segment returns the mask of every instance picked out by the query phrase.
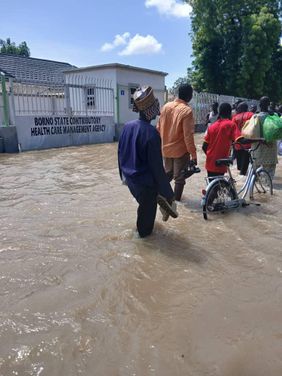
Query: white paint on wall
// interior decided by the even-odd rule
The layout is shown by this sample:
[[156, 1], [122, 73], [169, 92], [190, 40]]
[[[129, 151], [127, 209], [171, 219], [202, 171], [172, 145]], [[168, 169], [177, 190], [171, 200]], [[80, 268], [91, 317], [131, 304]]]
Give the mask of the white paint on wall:
[[76, 82], [88, 80], [100, 80], [101, 83], [110, 83], [110, 84], [114, 91], [114, 98], [115, 102], [114, 109], [114, 118], [116, 124], [123, 124], [136, 118], [137, 114], [132, 111], [132, 107], [130, 104], [130, 89], [131, 85], [142, 86], [150, 86], [153, 88], [155, 95], [159, 100], [161, 107], [164, 103], [165, 93], [166, 92], [165, 81], [166, 73], [140, 68], [128, 66], [120, 64], [109, 64], [107, 65], [96, 66], [78, 69], [77, 70], [65, 73], [67, 83], [71, 84]]
[[86, 116], [16, 116], [18, 140], [22, 151], [44, 149], [70, 146], [113, 142], [115, 135], [115, 126], [113, 117]]

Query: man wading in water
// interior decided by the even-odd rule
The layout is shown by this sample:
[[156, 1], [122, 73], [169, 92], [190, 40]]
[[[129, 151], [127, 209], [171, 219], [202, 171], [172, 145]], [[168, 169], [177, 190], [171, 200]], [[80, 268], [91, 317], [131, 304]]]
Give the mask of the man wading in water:
[[159, 108], [159, 101], [155, 97], [151, 87], [148, 86], [136, 89], [133, 97], [134, 101], [133, 112], [139, 112], [139, 119], [126, 123], [120, 137], [118, 149], [118, 158], [120, 177], [127, 185], [131, 193], [139, 204], [137, 212], [137, 231], [142, 238], [151, 234], [153, 230], [156, 216], [157, 203], [159, 203], [163, 216], [163, 220], [167, 220], [169, 215], [175, 218], [178, 216], [174, 199], [174, 194], [164, 170], [161, 152], [161, 141], [158, 131], [149, 123], [160, 113]]
[[166, 103], [162, 108], [157, 128], [160, 134], [162, 142], [162, 153], [164, 160], [164, 164], [165, 170], [170, 181], [174, 179], [174, 188], [175, 200], [180, 201], [182, 196], [186, 179], [182, 172], [184, 170], [189, 167], [190, 159], [192, 159], [194, 165], [197, 165], [197, 153], [194, 138], [194, 131], [195, 127], [192, 109], [188, 103], [189, 103], [193, 95], [193, 90], [190, 84], [183, 84], [179, 86], [178, 93], [178, 98], [171, 102]]

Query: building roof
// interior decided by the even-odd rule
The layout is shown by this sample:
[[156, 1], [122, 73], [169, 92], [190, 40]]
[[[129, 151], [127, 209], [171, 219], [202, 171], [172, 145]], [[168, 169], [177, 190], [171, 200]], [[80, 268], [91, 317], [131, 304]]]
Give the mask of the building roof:
[[4, 70], [0, 68], [0, 74], [2, 74], [6, 76], [7, 77], [14, 77], [12, 75], [8, 74], [9, 73]]
[[109, 63], [111, 64], [106, 64], [91, 66], [73, 69], [68, 70], [66, 73], [71, 73], [95, 70], [104, 69], [120, 69], [140, 71], [148, 73], [156, 74], [164, 76], [168, 75], [168, 73], [160, 71], [137, 67], [118, 63]]
[[21, 55], [1, 54], [0, 52], [0, 71], [5, 72], [9, 76], [13, 77], [17, 80], [22, 81], [39, 82], [62, 84], [64, 81], [64, 72], [70, 69], [74, 69], [75, 67], [68, 63], [54, 61], [48, 60], [29, 57], [19, 56]]

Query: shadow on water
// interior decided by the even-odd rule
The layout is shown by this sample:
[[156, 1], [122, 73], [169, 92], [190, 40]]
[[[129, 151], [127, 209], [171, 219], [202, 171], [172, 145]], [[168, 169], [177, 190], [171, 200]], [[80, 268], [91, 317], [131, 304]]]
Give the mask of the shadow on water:
[[[208, 255], [206, 251], [198, 246], [194, 244], [185, 237], [182, 233], [171, 230], [166, 230], [162, 225], [156, 224], [154, 233], [147, 238], [143, 239], [137, 239], [138, 242], [141, 243], [141, 248], [145, 248], [152, 251], [158, 251], [168, 257], [179, 260], [188, 262], [192, 262], [200, 265], [205, 263], [207, 259]], [[135, 245], [139, 246], [139, 244]]]
[[182, 205], [187, 209], [191, 211], [193, 213], [202, 213], [201, 201], [201, 197], [195, 196], [196, 197], [192, 197], [187, 200], [184, 199], [181, 204]]
[[279, 183], [273, 182], [273, 189], [276, 190], [282, 190], [282, 183]]
[[276, 190], [282, 190], [282, 178], [281, 180], [280, 176], [275, 176], [273, 182], [273, 189]]

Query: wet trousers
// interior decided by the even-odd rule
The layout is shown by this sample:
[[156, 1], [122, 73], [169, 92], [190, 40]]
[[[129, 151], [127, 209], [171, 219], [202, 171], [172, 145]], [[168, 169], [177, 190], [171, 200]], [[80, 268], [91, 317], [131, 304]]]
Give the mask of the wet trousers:
[[157, 189], [152, 187], [143, 186], [138, 184], [128, 183], [128, 187], [131, 193], [138, 203], [139, 205], [137, 211], [137, 222], [136, 224], [138, 233], [141, 238], [145, 237], [151, 234], [153, 230], [156, 216], [157, 206]]
[[246, 175], [248, 169], [249, 163], [249, 154], [247, 150], [242, 149], [240, 150], [234, 150], [234, 157], [236, 158], [237, 162], [237, 168], [240, 172], [240, 175]]
[[165, 170], [169, 180], [170, 181], [174, 179], [175, 183], [174, 188], [175, 200], [180, 201], [184, 187], [185, 183], [185, 178], [181, 172], [183, 170], [187, 168], [189, 164], [190, 159], [190, 155], [191, 154], [187, 153], [182, 156], [183, 157], [176, 158], [172, 158], [164, 157], [164, 164]]

